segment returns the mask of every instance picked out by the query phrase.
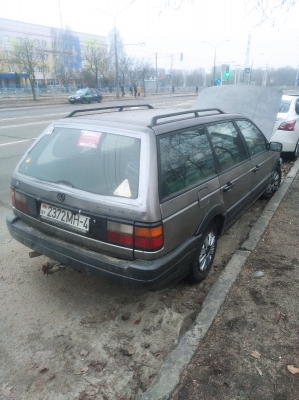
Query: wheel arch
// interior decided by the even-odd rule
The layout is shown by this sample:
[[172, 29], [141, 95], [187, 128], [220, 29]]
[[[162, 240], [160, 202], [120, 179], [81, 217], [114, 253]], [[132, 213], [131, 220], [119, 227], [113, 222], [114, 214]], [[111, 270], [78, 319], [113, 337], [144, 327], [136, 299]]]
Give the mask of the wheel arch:
[[217, 228], [218, 233], [219, 237], [223, 232], [224, 231], [227, 219], [227, 214], [223, 206], [222, 205], [218, 205], [214, 207], [213, 207], [201, 222], [197, 229], [195, 234], [198, 235], [205, 231], [205, 230], [211, 222], [214, 222]]

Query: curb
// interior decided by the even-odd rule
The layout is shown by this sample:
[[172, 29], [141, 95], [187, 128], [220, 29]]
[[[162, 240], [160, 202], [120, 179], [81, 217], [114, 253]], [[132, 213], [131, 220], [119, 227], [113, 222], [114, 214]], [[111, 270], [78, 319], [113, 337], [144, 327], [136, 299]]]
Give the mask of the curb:
[[211, 289], [204, 301], [201, 309], [191, 328], [182, 336], [177, 347], [171, 353], [167, 355], [157, 375], [151, 385], [142, 396], [140, 400], [168, 400], [179, 383], [181, 374], [186, 368], [190, 362], [218, 313], [230, 289], [237, 278], [241, 270], [251, 253], [255, 248], [274, 214], [297, 174], [299, 169], [299, 160], [297, 160], [282, 183], [279, 189], [269, 201], [262, 213], [250, 231], [248, 239], [242, 244], [240, 250], [237, 250]]

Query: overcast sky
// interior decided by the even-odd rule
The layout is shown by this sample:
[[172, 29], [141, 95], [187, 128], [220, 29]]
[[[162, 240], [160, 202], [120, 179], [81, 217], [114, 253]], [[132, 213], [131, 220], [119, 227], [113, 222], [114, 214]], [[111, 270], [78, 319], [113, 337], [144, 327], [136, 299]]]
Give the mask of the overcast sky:
[[[246, 56], [248, 36], [251, 31], [251, 42], [249, 62], [249, 68], [253, 61], [253, 67], [265, 67], [268, 61], [269, 67], [277, 68], [289, 65], [295, 68], [299, 65], [299, 3], [288, 12], [284, 10], [277, 12], [278, 23], [276, 27], [271, 27], [269, 23], [264, 23], [261, 27], [257, 26], [260, 19], [260, 15], [245, 8], [244, 0], [201, 0], [187, 1], [182, 0], [182, 6], [178, 9], [171, 7], [163, 8], [164, 0], [28, 0], [0, 0], [0, 17], [20, 21], [56, 27], [67, 26], [77, 31], [107, 36], [109, 31], [113, 28], [114, 16], [118, 14], [115, 21], [125, 44], [127, 52], [139, 58], [145, 58], [152, 61], [154, 66], [154, 53], [158, 52], [158, 67], [171, 68], [171, 54], [174, 54], [173, 68], [186, 69], [190, 70], [195, 68], [204, 67], [208, 73], [213, 66], [214, 56], [214, 46], [221, 45], [217, 47], [216, 56], [216, 63], [230, 63], [234, 62], [244, 67]], [[128, 44], [146, 42], [145, 46], [132, 46]], [[183, 61], [179, 61], [179, 53], [184, 53]]]

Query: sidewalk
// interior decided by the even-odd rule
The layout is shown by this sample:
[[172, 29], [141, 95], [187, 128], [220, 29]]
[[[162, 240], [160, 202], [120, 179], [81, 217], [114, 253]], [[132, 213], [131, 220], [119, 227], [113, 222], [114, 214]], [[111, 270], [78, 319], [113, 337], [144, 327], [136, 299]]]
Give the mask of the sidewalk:
[[249, 237], [232, 258], [205, 300], [193, 326], [181, 339], [177, 348], [167, 356], [157, 376], [142, 397], [142, 400], [281, 400], [299, 400], [299, 321], [298, 317], [299, 289], [299, 216], [298, 212], [299, 196], [299, 161], [297, 161], [283, 182], [279, 190], [269, 202], [260, 218], [252, 228]]

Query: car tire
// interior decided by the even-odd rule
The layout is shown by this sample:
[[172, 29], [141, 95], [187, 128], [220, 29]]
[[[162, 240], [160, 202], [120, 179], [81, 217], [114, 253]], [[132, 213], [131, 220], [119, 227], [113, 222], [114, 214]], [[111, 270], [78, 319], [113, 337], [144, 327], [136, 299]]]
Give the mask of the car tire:
[[296, 144], [294, 152], [292, 154], [292, 161], [296, 161], [296, 160], [299, 156], [299, 139]]
[[102, 102], [102, 98], [98, 98], [98, 103], [101, 103]]
[[211, 222], [206, 229], [203, 234], [195, 256], [193, 261], [190, 267], [189, 273], [187, 278], [190, 283], [198, 283], [205, 279], [211, 269], [214, 259], [216, 252], [218, 237], [218, 233], [217, 228], [214, 222]]
[[280, 185], [281, 181], [281, 168], [278, 164], [272, 175], [271, 180], [265, 192], [263, 193], [262, 198], [269, 199], [272, 197], [277, 190]]

